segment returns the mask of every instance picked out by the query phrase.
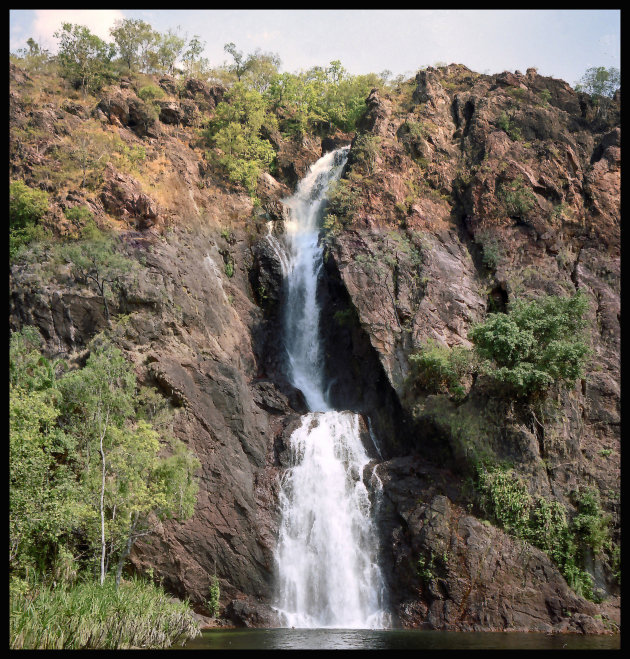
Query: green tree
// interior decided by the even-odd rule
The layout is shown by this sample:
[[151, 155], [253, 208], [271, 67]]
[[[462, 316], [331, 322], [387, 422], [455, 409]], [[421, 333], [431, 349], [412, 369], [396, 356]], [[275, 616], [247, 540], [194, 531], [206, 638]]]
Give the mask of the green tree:
[[270, 113], [266, 99], [254, 89], [249, 89], [242, 83], [236, 83], [226, 95], [226, 99], [217, 106], [214, 117], [205, 132], [206, 139], [221, 151], [219, 162], [226, 170], [230, 179], [241, 184], [254, 196], [258, 178], [261, 172], [268, 169], [275, 155], [275, 150], [269, 141], [261, 137], [261, 128], [274, 129], [277, 124], [274, 116]]
[[478, 354], [484, 361], [483, 369], [497, 381], [506, 387], [508, 391], [520, 397], [544, 392], [557, 381], [571, 386], [577, 378], [582, 377], [584, 365], [589, 351], [584, 339], [585, 322], [583, 315], [587, 308], [587, 299], [579, 290], [573, 297], [547, 296], [528, 301], [516, 300], [509, 305], [507, 313], [490, 313], [485, 322], [475, 325], [468, 334]]
[[83, 452], [85, 469], [83, 478], [89, 503], [98, 514], [98, 526], [92, 526], [88, 536], [98, 549], [100, 581], [101, 585], [111, 564], [116, 564], [116, 582], [119, 583], [124, 563], [137, 539], [152, 532], [154, 520], [168, 517], [187, 518], [192, 514], [198, 486], [193, 473], [201, 464], [178, 439], [166, 438], [171, 450], [171, 457], [159, 457], [163, 447], [158, 431], [146, 420], [138, 418], [138, 391], [132, 364], [106, 338], [98, 337], [90, 346], [91, 352], [84, 368], [70, 372], [60, 380], [59, 387], [63, 395], [64, 421], [75, 436]]
[[120, 56], [130, 71], [141, 65], [142, 59], [142, 51], [151, 40], [153, 35], [153, 30], [149, 24], [139, 19], [124, 19], [115, 21], [114, 27], [109, 30], [115, 42]]
[[61, 30], [55, 32], [54, 36], [59, 39], [59, 51], [57, 57], [61, 70], [61, 75], [66, 78], [76, 87], [81, 89], [86, 94], [98, 90], [112, 75], [111, 61], [115, 53], [115, 44], [108, 44], [92, 33], [87, 27], [68, 23], [64, 23]]
[[60, 414], [58, 393], [55, 388], [58, 363], [47, 360], [40, 352], [41, 339], [35, 327], [28, 327], [11, 335], [9, 355], [10, 379], [10, 432], [9, 436], [10, 476], [9, 534], [10, 538], [10, 568], [15, 573], [25, 575], [31, 567], [42, 571], [51, 564], [63, 544], [63, 537], [68, 535], [78, 526], [78, 522], [86, 511], [82, 508], [78, 485], [71, 469], [75, 456], [75, 439], [58, 427], [57, 420]]
[[244, 65], [243, 81], [248, 85], [263, 95], [269, 88], [274, 76], [278, 75], [278, 68], [280, 67], [281, 61], [278, 55], [274, 53], [264, 53], [258, 49], [248, 56]]
[[588, 68], [574, 88], [579, 91], [583, 91], [597, 98], [604, 97], [612, 97], [617, 89], [620, 87], [620, 70], [612, 66], [608, 68], [602, 66]]
[[31, 73], [40, 73], [44, 70], [45, 66], [50, 60], [50, 55], [48, 50], [42, 48], [32, 37], [27, 40], [27, 48], [18, 49], [17, 53], [23, 60], [23, 64], [26, 70]]
[[243, 74], [247, 69], [246, 61], [242, 52], [237, 50], [236, 46], [232, 41], [224, 45], [224, 51], [231, 55], [235, 63], [228, 68], [236, 75], [238, 81], [240, 82]]
[[156, 52], [157, 60], [162, 71], [169, 74], [173, 74], [176, 62], [183, 52], [186, 42], [185, 38], [181, 37], [175, 32], [169, 29], [166, 34], [159, 35], [156, 44], [157, 48]]
[[188, 42], [187, 47], [182, 57], [183, 60], [186, 65], [188, 76], [192, 76], [195, 69], [195, 64], [200, 58], [200, 56], [206, 45], [206, 41], [201, 41], [198, 35], [194, 35], [192, 39]]
[[71, 265], [73, 274], [77, 280], [87, 285], [91, 283], [96, 287], [99, 294], [103, 300], [107, 321], [110, 325], [110, 317], [108, 301], [111, 297], [114, 288], [120, 285], [122, 276], [132, 271], [138, 265], [133, 260], [116, 251], [114, 238], [100, 231], [93, 222], [89, 222], [83, 230], [81, 240], [65, 243], [58, 248], [58, 256]]

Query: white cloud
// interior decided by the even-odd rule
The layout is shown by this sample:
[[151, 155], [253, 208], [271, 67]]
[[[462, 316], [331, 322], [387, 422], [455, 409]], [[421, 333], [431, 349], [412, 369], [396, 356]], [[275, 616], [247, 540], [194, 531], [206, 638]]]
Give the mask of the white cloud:
[[116, 20], [126, 18], [121, 10], [79, 10], [69, 9], [67, 10], [35, 10], [35, 17], [32, 30], [38, 41], [57, 45], [53, 35], [60, 28], [64, 22], [86, 26], [94, 34], [106, 41], [111, 41], [109, 30]]

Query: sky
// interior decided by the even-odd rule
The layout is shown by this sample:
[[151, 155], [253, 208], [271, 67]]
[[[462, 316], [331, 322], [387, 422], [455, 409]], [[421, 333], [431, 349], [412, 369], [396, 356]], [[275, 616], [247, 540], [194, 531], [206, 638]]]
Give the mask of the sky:
[[170, 28], [189, 38], [195, 35], [207, 43], [203, 54], [213, 67], [232, 60], [223, 49], [224, 43], [233, 42], [245, 55], [256, 50], [278, 53], [282, 61], [281, 71], [297, 72], [317, 65], [325, 66], [337, 58], [351, 74], [387, 71], [412, 76], [421, 67], [439, 62], [463, 64], [480, 73], [496, 73], [537, 67], [539, 74], [563, 79], [574, 85], [589, 66], [620, 67], [620, 10], [247, 10], [10, 10], [10, 52], [16, 52], [30, 36], [52, 52], [56, 50], [55, 32], [64, 21], [84, 25], [104, 40], [111, 40], [109, 29], [116, 20], [126, 18], [143, 19], [159, 32], [165, 32]]

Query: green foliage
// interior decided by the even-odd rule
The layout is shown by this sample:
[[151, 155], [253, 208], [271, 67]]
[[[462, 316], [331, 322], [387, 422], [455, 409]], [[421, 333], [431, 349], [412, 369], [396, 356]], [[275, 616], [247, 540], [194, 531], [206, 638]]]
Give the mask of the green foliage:
[[357, 164], [369, 175], [373, 174], [375, 170], [376, 164], [380, 149], [380, 137], [369, 133], [361, 133], [356, 138], [352, 146], [351, 152], [352, 161]]
[[524, 185], [520, 176], [511, 181], [502, 183], [499, 187], [497, 196], [502, 203], [507, 215], [511, 217], [524, 217], [537, 203], [536, 197], [532, 191]]
[[144, 56], [150, 45], [155, 39], [155, 34], [149, 24], [139, 19], [124, 19], [115, 21], [114, 27], [109, 30], [114, 40], [121, 58], [130, 71], [145, 64]]
[[522, 136], [519, 128], [514, 123], [512, 118], [508, 116], [505, 111], [497, 118], [496, 122], [498, 127], [505, 131], [512, 140], [517, 141], [521, 140]]
[[589, 350], [583, 339], [584, 324], [583, 315], [587, 308], [587, 298], [579, 291], [573, 297], [548, 296], [529, 301], [518, 300], [510, 304], [506, 314], [498, 313], [489, 314], [485, 322], [475, 325], [468, 334], [480, 358], [486, 361], [483, 365], [485, 371], [501, 384], [510, 395], [523, 396], [545, 392], [552, 384], [559, 382], [571, 387], [576, 378], [582, 377], [584, 365]]
[[217, 575], [213, 575], [210, 586], [209, 591], [209, 598], [207, 601], [207, 605], [210, 612], [213, 617], [216, 617], [219, 613], [220, 601], [219, 603], [220, 595], [220, 589], [218, 580], [216, 576]]
[[97, 91], [112, 77], [113, 73], [111, 62], [115, 52], [114, 44], [108, 44], [92, 33], [87, 27], [68, 23], [64, 23], [61, 30], [57, 31], [54, 36], [59, 39], [59, 49], [57, 57], [60, 67], [61, 75], [77, 88], [81, 88], [85, 94]]
[[92, 221], [86, 224], [82, 231], [82, 239], [62, 244], [57, 249], [57, 256], [71, 265], [73, 275], [79, 282], [96, 286], [98, 293], [102, 296], [108, 323], [110, 319], [108, 300], [112, 299], [113, 290], [120, 286], [122, 276], [134, 270], [137, 266], [135, 261], [125, 256], [115, 249], [115, 241], [113, 237], [101, 232]]
[[26, 41], [28, 48], [18, 49], [17, 55], [22, 58], [22, 65], [27, 72], [31, 74], [36, 74], [45, 72], [47, 67], [51, 62], [49, 50], [43, 49], [40, 44], [36, 42], [32, 37]]
[[256, 91], [248, 88], [242, 83], [236, 83], [226, 95], [226, 99], [217, 106], [215, 113], [205, 132], [205, 137], [208, 142], [220, 150], [219, 162], [225, 169], [230, 179], [243, 185], [253, 198], [255, 194], [258, 178], [262, 172], [268, 170], [275, 156], [275, 151], [270, 142], [261, 136], [262, 128], [273, 129], [276, 124], [275, 118], [269, 111], [268, 104], [262, 95]]
[[612, 67], [608, 68], [601, 66], [588, 68], [581, 78], [579, 82], [575, 87], [576, 90], [585, 92], [596, 98], [605, 97], [612, 97], [617, 89], [620, 87], [620, 74], [619, 69]]
[[496, 236], [491, 230], [485, 230], [477, 233], [475, 237], [476, 241], [481, 243], [482, 249], [482, 261], [485, 267], [493, 271], [496, 269], [500, 261], [503, 256], [503, 252], [500, 246]]
[[192, 514], [198, 486], [193, 475], [200, 463], [182, 443], [166, 432], [161, 409], [165, 404], [137, 387], [133, 366], [106, 338], [99, 336], [89, 346], [90, 354], [84, 367], [59, 374], [61, 363], [48, 361], [40, 352], [40, 338], [35, 328], [26, 328], [10, 337], [10, 568], [13, 575], [21, 579], [47, 574], [63, 581], [75, 580], [78, 567], [93, 569], [99, 561], [102, 580], [113, 565], [118, 583], [126, 559], [136, 539], [151, 532], [156, 519], [171, 517], [186, 519]]
[[584, 487], [579, 489], [574, 495], [578, 510], [578, 515], [572, 520], [572, 527], [581, 542], [592, 549], [595, 555], [600, 553], [609, 538], [610, 516], [603, 513], [601, 506], [599, 492], [596, 488]]
[[15, 228], [22, 228], [37, 223], [47, 211], [49, 206], [48, 194], [44, 191], [30, 188], [22, 181], [10, 182], [10, 227]]
[[551, 98], [551, 92], [547, 89], [542, 89], [539, 93], [539, 95], [543, 103], [543, 105], [548, 105]]
[[58, 583], [55, 587], [44, 584], [31, 584], [13, 579], [10, 590], [10, 618], [9, 641], [11, 649], [116, 649], [147, 648], [164, 649], [199, 634], [199, 626], [187, 602], [177, 602], [159, 587], [134, 579], [117, 588], [113, 579], [109, 579], [101, 586], [89, 581], [70, 586]]
[[530, 508], [532, 504], [532, 499], [525, 484], [517, 478], [512, 470], [504, 470], [500, 468], [487, 468], [483, 467], [478, 470], [478, 487], [480, 494], [480, 504], [485, 512], [496, 520], [502, 528], [518, 537], [524, 537], [528, 528]]
[[421, 554], [418, 558], [416, 566], [416, 571], [423, 584], [427, 586], [435, 579], [436, 575], [435, 570], [436, 572], [435, 556], [432, 550], [428, 559]]
[[67, 218], [78, 226], [84, 227], [83, 226], [93, 221], [93, 215], [87, 206], [75, 207], [64, 209], [64, 214]]
[[226, 276], [230, 277], [229, 278], [233, 277], [234, 273], [234, 267], [233, 262], [230, 260], [225, 263], [225, 268], [224, 268]]
[[22, 247], [39, 238], [43, 235], [41, 229], [37, 225], [49, 208], [49, 201], [48, 194], [44, 191], [31, 188], [22, 181], [12, 181], [10, 185], [9, 214], [9, 246], [10, 258], [14, 258]]
[[472, 351], [461, 346], [448, 347], [440, 345], [429, 339], [420, 352], [413, 353], [408, 357], [412, 368], [411, 377], [412, 381], [431, 393], [449, 393], [457, 399], [461, 397], [463, 390], [462, 379], [471, 373], [473, 368], [473, 355]]
[[289, 129], [301, 133], [311, 130], [329, 129], [335, 127], [347, 132], [356, 130], [358, 119], [366, 112], [365, 100], [372, 88], [382, 85], [382, 79], [374, 74], [355, 76], [349, 75], [339, 60], [335, 60], [327, 68], [315, 67], [299, 74], [284, 73], [273, 76], [266, 93], [273, 107], [291, 118], [285, 123]]
[[165, 94], [161, 87], [152, 84], [141, 87], [138, 91], [137, 94], [143, 101], [148, 102], [163, 98]]
[[[585, 494], [583, 508], [578, 503], [578, 514], [570, 524], [567, 520], [566, 510], [559, 502], [531, 496], [525, 483], [513, 470], [496, 466], [478, 465], [476, 487], [478, 491], [480, 505], [484, 511], [509, 533], [530, 543], [545, 551], [560, 569], [568, 584], [578, 595], [597, 601], [599, 595], [593, 591], [593, 580], [590, 574], [580, 567], [584, 549], [587, 545], [595, 550], [602, 547], [609, 530], [610, 517], [602, 516], [598, 504], [598, 500], [592, 492]], [[599, 522], [595, 521], [591, 515], [596, 511], [600, 512]], [[588, 514], [579, 510], [589, 510]], [[590, 518], [585, 523], [585, 516]]]

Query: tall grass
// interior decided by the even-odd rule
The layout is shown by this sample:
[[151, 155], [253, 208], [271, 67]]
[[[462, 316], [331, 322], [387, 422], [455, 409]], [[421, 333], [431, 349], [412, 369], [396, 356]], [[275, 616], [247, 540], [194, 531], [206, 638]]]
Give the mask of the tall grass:
[[121, 583], [117, 591], [112, 577], [101, 586], [96, 582], [85, 582], [70, 586], [35, 585], [28, 589], [12, 586], [10, 597], [10, 649], [92, 649], [165, 648], [199, 634], [199, 627], [187, 602], [179, 602], [171, 598], [160, 588], [137, 579]]

